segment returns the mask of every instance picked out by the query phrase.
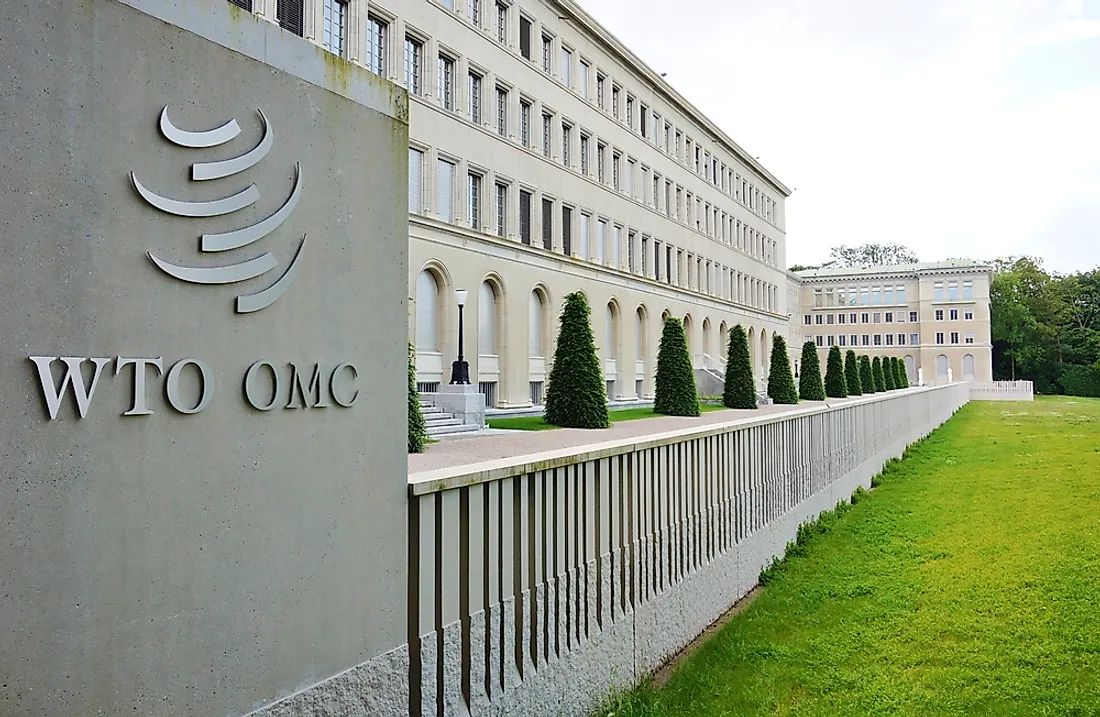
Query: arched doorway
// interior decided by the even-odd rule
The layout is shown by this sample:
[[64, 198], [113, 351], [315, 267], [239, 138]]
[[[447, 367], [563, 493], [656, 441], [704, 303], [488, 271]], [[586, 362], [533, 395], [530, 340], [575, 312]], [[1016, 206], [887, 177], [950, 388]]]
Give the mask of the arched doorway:
[[530, 399], [533, 405], [541, 405], [543, 401], [550, 330], [548, 315], [549, 298], [545, 287], [540, 285], [534, 288], [529, 296], [528, 329], [529, 339], [528, 362]]
[[903, 360], [905, 370], [909, 384], [911, 385], [915, 384], [917, 380], [916, 371], [915, 360], [912, 355], [906, 355]]
[[693, 322], [690, 314], [686, 314], [683, 319], [683, 326], [686, 344], [689, 357], [694, 365], [694, 349]]
[[493, 275], [482, 281], [479, 288], [477, 308], [478, 342], [477, 372], [479, 389], [485, 397], [486, 407], [495, 407], [504, 389], [501, 369], [504, 340], [503, 335], [504, 316], [503, 305], [503, 289], [498, 276]]
[[946, 381], [948, 376], [948, 369], [949, 365], [948, 356], [941, 354], [936, 357], [935, 364], [935, 369], [936, 379]]
[[962, 370], [964, 379], [973, 379], [975, 375], [975, 361], [974, 356], [970, 354], [965, 354], [962, 359]]
[[604, 379], [606, 384], [607, 398], [612, 401], [621, 391], [617, 385], [618, 373], [619, 341], [619, 323], [618, 319], [619, 313], [617, 304], [613, 300], [608, 302], [605, 309], [605, 324], [603, 352], [604, 356]]
[[649, 343], [646, 308], [641, 304], [636, 311], [635, 350], [635, 396], [640, 400], [645, 394], [646, 368], [649, 356]]
[[770, 353], [769, 349], [767, 332], [762, 329], [759, 338], [760, 344], [758, 376], [762, 388], [767, 380], [769, 368], [768, 362]]
[[444, 331], [446, 325], [443, 295], [446, 282], [436, 267], [427, 267], [418, 274], [415, 289], [415, 319], [414, 344], [416, 352], [416, 367], [418, 390], [424, 392], [438, 391], [439, 385], [450, 377], [444, 375], [443, 351], [445, 346]]

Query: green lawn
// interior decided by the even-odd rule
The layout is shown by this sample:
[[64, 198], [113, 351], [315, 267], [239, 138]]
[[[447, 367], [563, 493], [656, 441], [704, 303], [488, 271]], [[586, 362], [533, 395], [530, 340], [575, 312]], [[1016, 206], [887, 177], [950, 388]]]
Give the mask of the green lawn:
[[890, 468], [875, 491], [836, 516], [778, 569], [755, 602], [684, 663], [663, 690], [642, 687], [601, 712], [599, 717], [684, 717], [772, 715], [1100, 715], [1100, 399], [1043, 398], [1033, 403], [973, 403]]
[[[535, 431], [555, 429], [559, 427], [545, 423], [542, 416], [520, 416], [522, 417], [487, 419], [488, 427], [495, 429], [501, 429]], [[649, 418], [666, 417], [654, 412], [652, 408], [632, 408], [611, 411], [610, 416], [612, 423]], [[724, 410], [729, 410], [720, 405], [700, 404], [701, 413]]]

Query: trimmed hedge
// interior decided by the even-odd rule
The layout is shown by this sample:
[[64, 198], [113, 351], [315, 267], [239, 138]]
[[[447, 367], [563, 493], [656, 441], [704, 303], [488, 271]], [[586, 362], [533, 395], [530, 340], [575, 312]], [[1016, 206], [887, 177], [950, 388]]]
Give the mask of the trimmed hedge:
[[753, 378], [746, 331], [739, 323], [730, 329], [723, 398], [723, 403], [727, 408], [757, 409], [757, 397]]
[[1100, 364], [1086, 365], [1065, 364], [1062, 369], [1059, 381], [1063, 392], [1067, 395], [1085, 397], [1100, 397]]
[[897, 374], [895, 384], [897, 388], [908, 388], [909, 384], [908, 377], [903, 360], [895, 357], [894, 360], [895, 367]]
[[846, 382], [849, 395], [855, 396], [862, 395], [863, 392], [860, 378], [859, 363], [855, 351], [850, 349], [846, 352], [844, 365]]
[[768, 396], [777, 404], [798, 404], [798, 395], [794, 380], [785, 339], [780, 334], [773, 334], [773, 341], [767, 391]]
[[874, 382], [871, 360], [867, 355], [859, 355], [861, 386], [864, 394], [872, 394], [877, 392]]
[[419, 397], [416, 385], [415, 350], [413, 344], [408, 343], [408, 416], [407, 425], [408, 453], [422, 453], [428, 438], [426, 424], [420, 408]]
[[665, 320], [662, 334], [659, 345], [655, 383], [655, 394], [654, 413], [673, 416], [699, 416], [700, 411], [691, 358], [688, 351], [684, 329], [680, 319], [671, 317]]
[[883, 377], [884, 381], [883, 382], [886, 390], [889, 391], [895, 390], [896, 386], [896, 373], [894, 369], [892, 357], [883, 357], [882, 362]]
[[549, 424], [564, 427], [597, 429], [610, 427], [603, 371], [597, 354], [590, 319], [590, 309], [583, 293], [575, 292], [566, 296], [560, 318], [560, 329], [546, 391], [544, 421]]
[[882, 363], [880, 357], [877, 356], [872, 359], [872, 377], [875, 387], [876, 392], [886, 392], [884, 374], [882, 368]]
[[825, 395], [832, 398], [846, 398], [848, 394], [846, 383], [842, 356], [838, 346], [833, 345], [830, 349], [828, 354], [825, 381]]
[[803, 344], [801, 356], [801, 370], [799, 380], [799, 395], [802, 400], [824, 401], [826, 397], [824, 384], [821, 376], [819, 358], [817, 348], [813, 341], [808, 341]]

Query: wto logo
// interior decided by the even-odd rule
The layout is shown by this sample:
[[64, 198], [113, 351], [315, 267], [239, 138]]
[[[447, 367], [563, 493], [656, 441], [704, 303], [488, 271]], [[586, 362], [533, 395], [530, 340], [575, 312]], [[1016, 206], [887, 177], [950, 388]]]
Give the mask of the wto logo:
[[[275, 258], [269, 251], [253, 259], [216, 267], [191, 267], [169, 263], [149, 252], [148, 256], [160, 270], [181, 281], [198, 284], [228, 284], [242, 282], [262, 275], [278, 266]], [[253, 184], [237, 193], [218, 200], [190, 202], [168, 198], [151, 191], [140, 182], [135, 173], [130, 172], [131, 179], [138, 194], [153, 207], [163, 212], [182, 217], [205, 218], [227, 215], [250, 206], [261, 197]], [[282, 225], [295, 209], [302, 191], [302, 169], [297, 163], [295, 181], [291, 195], [274, 214], [250, 226], [222, 233], [205, 233], [201, 235], [200, 248], [202, 252], [223, 252], [245, 247], [263, 238]], [[191, 180], [197, 182], [231, 177], [254, 166], [267, 155], [273, 144], [274, 132], [263, 111], [257, 110], [263, 124], [264, 134], [258, 145], [244, 154], [221, 161], [194, 163], [191, 168]], [[168, 116], [168, 105], [160, 113], [159, 130], [168, 141], [185, 148], [209, 148], [224, 145], [239, 135], [241, 130], [235, 119], [217, 128], [206, 131], [185, 131], [174, 126]], [[236, 312], [244, 314], [261, 310], [276, 301], [289, 287], [296, 275], [306, 240], [304, 235], [295, 255], [283, 275], [267, 288], [256, 293], [236, 296]]]

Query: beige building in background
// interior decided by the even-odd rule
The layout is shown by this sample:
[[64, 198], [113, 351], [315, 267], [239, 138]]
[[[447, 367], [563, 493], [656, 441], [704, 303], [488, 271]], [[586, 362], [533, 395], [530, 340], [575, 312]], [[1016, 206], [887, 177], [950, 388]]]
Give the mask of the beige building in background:
[[917, 383], [919, 368], [926, 384], [945, 383], [947, 379], [992, 382], [989, 290], [992, 273], [991, 266], [966, 260], [861, 268], [826, 268], [793, 273], [791, 283], [799, 286], [798, 310], [791, 323], [792, 343], [816, 342], [822, 362], [832, 345], [872, 356], [894, 356], [903, 359], [911, 383]]

